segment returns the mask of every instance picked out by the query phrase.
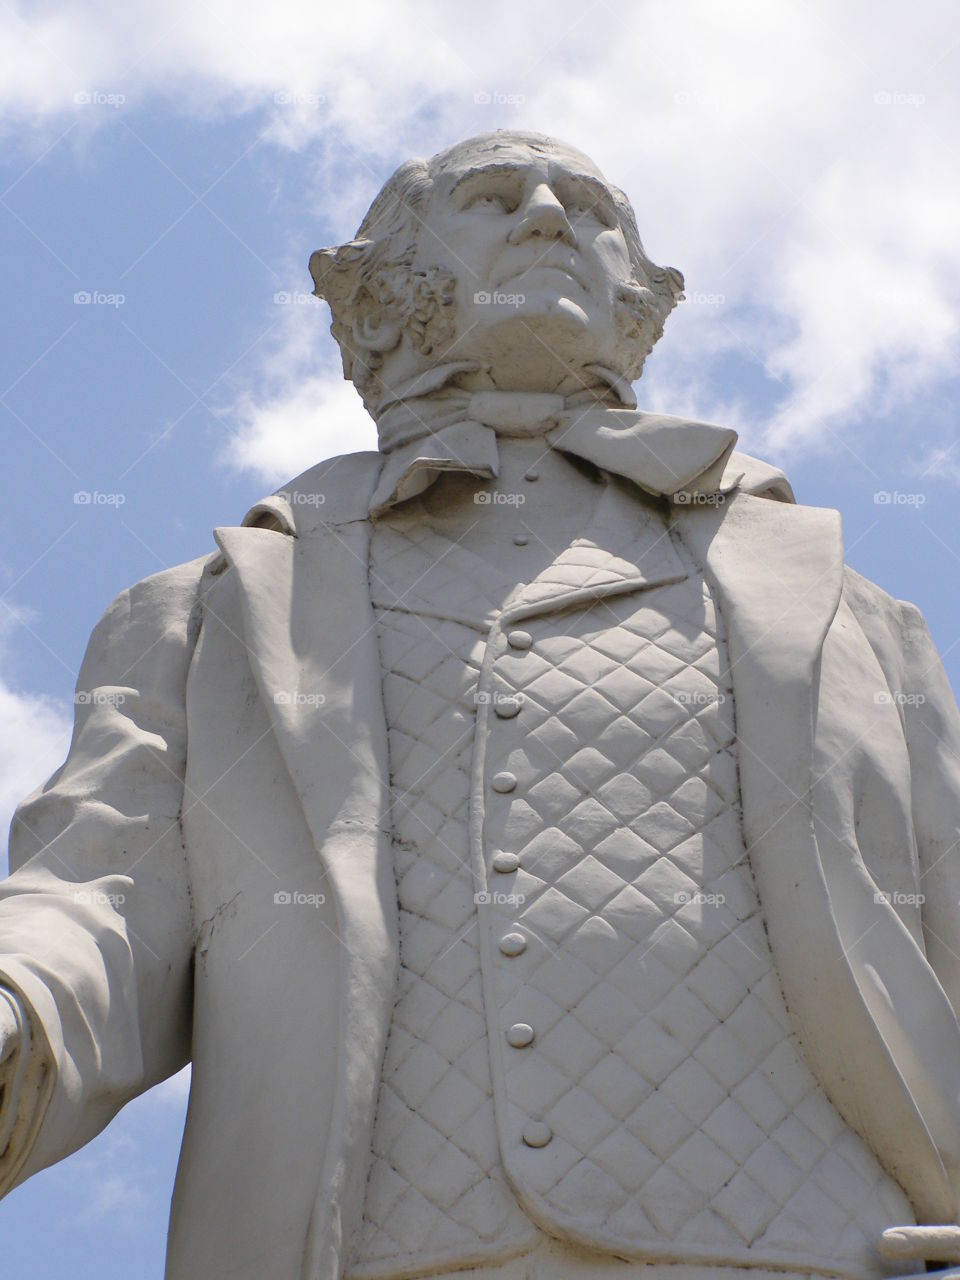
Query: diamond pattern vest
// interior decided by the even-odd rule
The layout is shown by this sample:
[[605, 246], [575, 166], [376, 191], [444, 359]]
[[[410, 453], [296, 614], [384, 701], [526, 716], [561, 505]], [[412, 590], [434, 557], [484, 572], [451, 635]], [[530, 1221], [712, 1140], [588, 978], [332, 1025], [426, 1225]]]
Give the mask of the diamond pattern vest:
[[[679, 543], [668, 550], [676, 571], [643, 590], [623, 590], [633, 558], [593, 528], [518, 596], [504, 571], [432, 532], [417, 514], [374, 531], [371, 566], [389, 735], [395, 860], [401, 915], [401, 979], [385, 1057], [362, 1231], [350, 1277], [415, 1275], [440, 1267], [490, 1262], [525, 1250], [545, 1234], [624, 1257], [876, 1274], [875, 1240], [891, 1222], [911, 1219], [904, 1195], [834, 1109], [804, 1063], [781, 993], [740, 828], [735, 721], [722, 624], [702, 574]], [[666, 538], [660, 516], [643, 509], [632, 518], [656, 524], [651, 546]], [[558, 592], [579, 592], [574, 604], [555, 609]]]

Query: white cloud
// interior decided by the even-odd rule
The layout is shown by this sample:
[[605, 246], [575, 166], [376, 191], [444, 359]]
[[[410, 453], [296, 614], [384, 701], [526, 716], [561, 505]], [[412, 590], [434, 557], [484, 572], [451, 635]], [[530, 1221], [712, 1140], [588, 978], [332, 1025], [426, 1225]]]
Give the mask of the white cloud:
[[[556, 133], [584, 148], [633, 198], [652, 255], [685, 269], [690, 292], [725, 294], [720, 312], [675, 327], [652, 383], [659, 399], [673, 378], [678, 403], [702, 389], [701, 416], [715, 417], [728, 407], [709, 365], [737, 355], [764, 371], [775, 407], [769, 421], [745, 418], [748, 435], [776, 449], [821, 443], [878, 410], [914, 405], [917, 387], [941, 387], [955, 366], [960, 269], [953, 244], [960, 206], [960, 175], [951, 161], [955, 134], [952, 51], [960, 34], [960, 20], [948, 0], [907, 9], [893, 1], [793, 4], [737, 0], [721, 7], [704, 0], [625, 7], [612, 1], [515, 4], [492, 0], [482, 10], [423, 0], [414, 22], [407, 11], [380, 0], [357, 7], [291, 3], [281, 7], [219, 0], [200, 6], [179, 0], [160, 7], [112, 0], [65, 0], [53, 10], [0, 10], [0, 93], [21, 139], [32, 122], [44, 138], [74, 123], [74, 139], [109, 123], [119, 112], [136, 129], [136, 108], [246, 116], [278, 146], [303, 151], [307, 199], [350, 234], [386, 170], [411, 153], [427, 153], [465, 134], [515, 124]], [[288, 376], [254, 380], [242, 402], [244, 438], [234, 455], [241, 463], [278, 479], [316, 457], [310, 446], [336, 452], [353, 430], [350, 396], [301, 364]], [[73, 104], [76, 92], [126, 97], [125, 105]]]
[[269, 487], [291, 479], [318, 461], [343, 453], [377, 448], [376, 429], [352, 384], [343, 379], [339, 362], [334, 364], [328, 347], [327, 363], [318, 365], [317, 342], [319, 302], [308, 306], [286, 305], [272, 346], [263, 361], [255, 387], [242, 387], [231, 404], [225, 406], [219, 415], [236, 429], [226, 451], [225, 460], [234, 469], [252, 471]]

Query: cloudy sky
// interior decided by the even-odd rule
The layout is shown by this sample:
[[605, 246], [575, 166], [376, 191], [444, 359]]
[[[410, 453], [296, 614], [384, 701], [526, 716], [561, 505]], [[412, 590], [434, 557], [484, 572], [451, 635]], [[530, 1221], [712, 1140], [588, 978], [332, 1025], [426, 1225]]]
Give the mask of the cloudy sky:
[[[375, 444], [372, 425], [340, 373], [325, 308], [309, 297], [308, 254], [350, 236], [379, 185], [399, 162], [479, 131], [520, 126], [557, 134], [585, 150], [632, 197], [649, 254], [684, 271], [688, 291], [637, 390], [641, 406], [733, 424], [746, 448], [787, 468], [802, 502], [841, 508], [850, 563], [925, 612], [956, 688], [960, 687], [960, 445], [957, 432], [960, 175], [956, 84], [960, 81], [960, 19], [950, 2], [670, 0], [556, 0], [334, 4], [329, 0], [5, 1], [0, 7], [0, 247], [2, 269], [0, 582], [0, 820], [64, 758], [76, 675], [88, 633], [114, 594], [140, 577], [210, 550], [213, 525], [237, 523], [254, 500], [319, 458]], [[182, 1076], [130, 1107], [90, 1148], [18, 1191], [0, 1209], [0, 1250], [10, 1274], [160, 1280], [165, 1222], [187, 1087]]]

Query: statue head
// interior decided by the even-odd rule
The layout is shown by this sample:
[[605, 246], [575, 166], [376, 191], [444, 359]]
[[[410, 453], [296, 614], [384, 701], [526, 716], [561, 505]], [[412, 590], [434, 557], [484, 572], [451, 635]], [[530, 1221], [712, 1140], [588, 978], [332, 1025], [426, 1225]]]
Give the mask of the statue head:
[[676, 269], [658, 267], [645, 254], [630, 203], [582, 153], [560, 141], [535, 133], [504, 131], [468, 139], [426, 160], [409, 160], [392, 175], [376, 197], [352, 242], [316, 251], [309, 262], [317, 296], [329, 302], [344, 369], [373, 415], [401, 384], [438, 364], [473, 362], [479, 372], [461, 377], [461, 386], [570, 393], [598, 381], [585, 370], [598, 365], [626, 382], [637, 378], [684, 286]]

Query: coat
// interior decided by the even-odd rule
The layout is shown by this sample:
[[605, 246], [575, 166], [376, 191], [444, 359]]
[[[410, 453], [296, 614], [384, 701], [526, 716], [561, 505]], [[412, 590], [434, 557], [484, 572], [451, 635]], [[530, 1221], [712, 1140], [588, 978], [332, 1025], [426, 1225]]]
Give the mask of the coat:
[[[353, 454], [318, 465], [252, 512], [244, 526], [216, 530], [220, 552], [146, 579], [115, 600], [94, 632], [80, 674], [76, 725], [67, 763], [17, 810], [11, 840], [11, 877], [0, 886], [0, 978], [28, 1010], [36, 1068], [25, 1077], [13, 1138], [0, 1163], [0, 1193], [88, 1142], [127, 1101], [193, 1060], [193, 1081], [170, 1227], [167, 1278], [333, 1280], [342, 1272], [362, 1210], [379, 1073], [394, 997], [398, 940], [390, 841], [387, 751], [378, 650], [367, 581], [368, 507], [381, 468], [378, 454]], [[920, 614], [844, 567], [839, 514], [771, 499], [742, 484], [722, 503], [675, 508], [676, 526], [714, 589], [727, 624], [738, 730], [744, 832], [782, 986], [810, 1065], [836, 1107], [908, 1193], [920, 1223], [957, 1221], [960, 1170], [960, 712]], [[598, 590], [643, 590], [643, 574]], [[560, 585], [542, 610], [565, 604]]]

